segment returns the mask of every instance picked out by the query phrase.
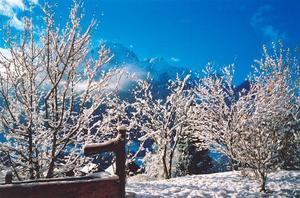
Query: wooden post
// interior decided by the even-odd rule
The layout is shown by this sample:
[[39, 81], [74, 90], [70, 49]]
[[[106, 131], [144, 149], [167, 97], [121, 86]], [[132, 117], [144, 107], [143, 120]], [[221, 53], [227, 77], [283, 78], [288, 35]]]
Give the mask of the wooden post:
[[117, 130], [118, 130], [118, 136], [114, 139], [111, 140], [104, 143], [89, 144], [84, 146], [84, 154], [87, 155], [96, 154], [102, 152], [115, 152], [116, 156], [116, 173], [119, 177], [120, 195], [121, 198], [125, 197], [125, 193], [126, 173], [126, 153], [125, 149], [126, 141], [125, 143], [127, 127], [123, 126], [119, 126]]
[[119, 144], [119, 147], [116, 152], [116, 173], [119, 177], [120, 181], [120, 193], [121, 197], [125, 197], [125, 193], [126, 175], [126, 154], [125, 147], [126, 143], [125, 141], [126, 137], [126, 133], [127, 129], [125, 126], [120, 126], [119, 128], [118, 126], [118, 131], [121, 136], [121, 140]]
[[5, 184], [12, 184], [12, 176], [13, 176], [11, 171], [7, 171], [9, 172], [6, 172], [5, 179]]

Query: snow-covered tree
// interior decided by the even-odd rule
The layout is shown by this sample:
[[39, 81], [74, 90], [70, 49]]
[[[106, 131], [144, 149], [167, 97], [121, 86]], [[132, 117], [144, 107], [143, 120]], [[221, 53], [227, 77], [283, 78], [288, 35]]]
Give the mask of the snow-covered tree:
[[[82, 16], [79, 10], [79, 4], [75, 4], [69, 15], [69, 19], [64, 28], [58, 28], [54, 23], [53, 16], [48, 5], [43, 8], [44, 14], [43, 25], [39, 24], [38, 30], [32, 19], [24, 19], [25, 30], [19, 34], [7, 31], [6, 46], [9, 51], [8, 56], [0, 53], [0, 96], [1, 104], [0, 111], [1, 133], [5, 138], [4, 142], [0, 142], [1, 160], [1, 169], [11, 169], [16, 177], [20, 180], [28, 178], [52, 177], [79, 167], [89, 158], [84, 158], [80, 153], [81, 145], [87, 141], [96, 141], [99, 133], [109, 129], [113, 122], [119, 122], [119, 113], [114, 112], [118, 107], [110, 99], [114, 93], [114, 86], [112, 86], [120, 71], [115, 70], [101, 73], [101, 67], [110, 60], [109, 51], [102, 47], [99, 51], [99, 55], [97, 60], [88, 57], [91, 44], [91, 33], [95, 20], [83, 31], [81, 24]], [[109, 105], [110, 107], [101, 110], [101, 107]]]
[[190, 118], [190, 125], [200, 138], [204, 140], [209, 148], [224, 154], [230, 158], [233, 166], [237, 162], [234, 148], [238, 143], [237, 135], [240, 128], [241, 122], [247, 110], [247, 107], [243, 101], [243, 97], [245, 97], [246, 90], [244, 90], [238, 95], [235, 91], [233, 83], [233, 76], [234, 70], [233, 65], [228, 66], [223, 68], [221, 73], [217, 74], [215, 70], [209, 64], [204, 71], [206, 75], [204, 78], [198, 80], [194, 89], [195, 95], [195, 102], [189, 116]]
[[131, 123], [134, 128], [142, 134], [139, 140], [142, 141], [139, 152], [144, 149], [144, 143], [148, 140], [153, 140], [152, 153], [148, 153], [145, 158], [146, 170], [147, 173], [153, 176], [159, 177], [170, 178], [173, 176], [174, 168], [173, 160], [175, 151], [176, 151], [178, 143], [183, 134], [191, 132], [187, 123], [188, 117], [188, 112], [193, 101], [193, 97], [188, 87], [189, 74], [183, 79], [178, 78], [170, 83], [169, 89], [170, 93], [165, 100], [155, 99], [153, 97], [150, 83], [146, 81], [138, 81], [138, 87], [134, 93], [135, 97], [135, 100], [132, 104], [133, 111], [132, 114], [133, 119], [132, 119]]
[[297, 109], [297, 83], [299, 79], [298, 66], [296, 60], [291, 58], [288, 50], [284, 51], [281, 45], [277, 51], [275, 45], [273, 49], [273, 54], [269, 54], [264, 46], [263, 58], [257, 62], [254, 73], [250, 78], [250, 88], [237, 93], [232, 83], [233, 75], [233, 69], [230, 67], [225, 67], [221, 75], [217, 75], [212, 69], [208, 68], [206, 77], [201, 80], [195, 88], [196, 100], [191, 112], [191, 126], [208, 145], [210, 148], [222, 153], [229, 157], [233, 161], [251, 169], [256, 172], [261, 181], [260, 190], [265, 191], [267, 173], [280, 165], [280, 153], [284, 150], [289, 150], [285, 143], [291, 135], [297, 137], [298, 131], [297, 126], [299, 122], [299, 109]]
[[251, 96], [247, 102], [251, 111], [246, 117], [245, 124], [243, 124], [238, 137], [239, 143], [236, 149], [239, 161], [243, 162], [248, 167], [255, 171], [258, 175], [261, 181], [260, 191], [265, 191], [267, 173], [273, 169], [280, 165], [280, 152], [284, 145], [287, 135], [295, 133], [295, 124], [297, 120], [295, 109], [295, 84], [293, 83], [297, 81], [298, 66], [296, 62], [290, 57], [289, 50], [285, 51], [281, 45], [277, 51], [275, 44], [273, 47], [273, 53], [268, 53], [267, 48], [263, 47], [263, 59], [256, 61], [255, 72], [251, 78], [252, 84], [249, 96]]

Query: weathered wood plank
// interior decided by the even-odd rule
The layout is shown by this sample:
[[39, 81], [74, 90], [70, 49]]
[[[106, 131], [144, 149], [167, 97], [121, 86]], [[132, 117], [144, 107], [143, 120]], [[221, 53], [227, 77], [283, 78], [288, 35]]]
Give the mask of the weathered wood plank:
[[109, 198], [121, 198], [119, 180], [114, 177], [110, 179], [100, 179], [102, 178], [88, 180], [76, 181], [69, 181], [43, 182], [35, 183], [15, 184], [11, 184], [0, 186], [0, 197], [3, 198]]

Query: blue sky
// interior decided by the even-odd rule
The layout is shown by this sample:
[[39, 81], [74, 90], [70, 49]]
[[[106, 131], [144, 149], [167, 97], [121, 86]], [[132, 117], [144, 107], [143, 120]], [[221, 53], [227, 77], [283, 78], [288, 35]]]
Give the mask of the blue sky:
[[[285, 45], [294, 48], [300, 44], [300, 1], [294, 0], [189, 0], [82, 0], [85, 14], [83, 25], [87, 25], [92, 17], [96, 18], [100, 24], [93, 33], [94, 44], [102, 40], [118, 42], [133, 50], [140, 59], [152, 57], [162, 57], [173, 62], [178, 65], [192, 69], [201, 70], [208, 62], [212, 62], [218, 67], [228, 64], [235, 63], [236, 67], [236, 82], [240, 83], [249, 73], [254, 59], [260, 57], [262, 45], [282, 39]], [[28, 3], [21, 0], [0, 0], [0, 23], [5, 24], [8, 18], [12, 18], [16, 28], [21, 28], [20, 20]], [[63, 24], [72, 3], [72, 0], [49, 0], [49, 4], [56, 4], [56, 22]], [[35, 0], [34, 3], [43, 4], [42, 0]], [[35, 8], [35, 14], [40, 15], [39, 11]], [[7, 7], [11, 7], [11, 13], [5, 13], [9, 11]]]

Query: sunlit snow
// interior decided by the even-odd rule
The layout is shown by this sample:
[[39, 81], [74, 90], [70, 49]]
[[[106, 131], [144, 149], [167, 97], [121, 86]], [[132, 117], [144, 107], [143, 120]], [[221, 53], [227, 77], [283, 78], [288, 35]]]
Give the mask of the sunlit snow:
[[228, 172], [211, 174], [201, 175], [193, 175], [175, 178], [167, 180], [149, 181], [144, 181], [147, 180], [146, 176], [135, 176], [128, 179], [126, 191], [135, 193], [137, 198], [167, 197], [183, 197], [181, 198], [203, 197], [207, 198], [212, 197], [275, 197], [300, 197], [300, 171], [281, 171], [274, 173], [270, 173], [267, 183], [267, 193], [263, 193], [259, 192], [259, 182], [256, 180], [242, 177], [239, 172]]

